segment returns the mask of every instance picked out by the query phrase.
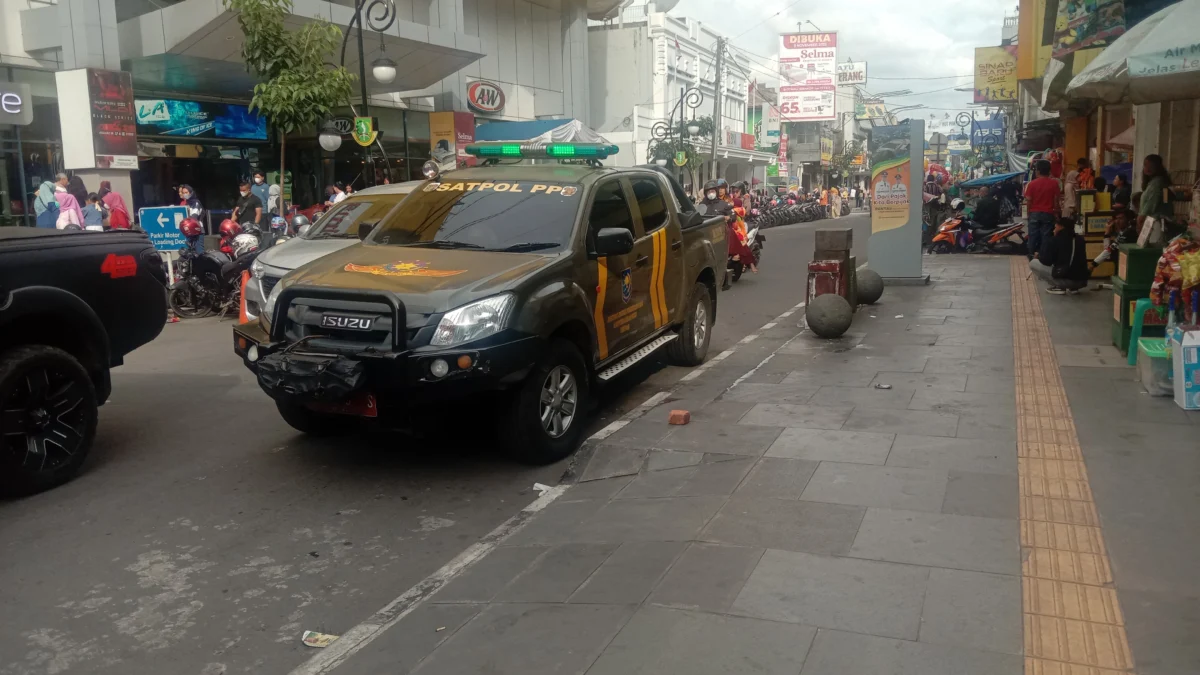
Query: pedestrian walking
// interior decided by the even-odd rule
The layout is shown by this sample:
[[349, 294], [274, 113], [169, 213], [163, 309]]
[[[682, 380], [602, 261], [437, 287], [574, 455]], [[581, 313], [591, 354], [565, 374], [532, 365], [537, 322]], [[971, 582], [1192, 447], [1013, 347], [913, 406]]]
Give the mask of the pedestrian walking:
[[133, 222], [122, 196], [112, 190], [110, 181], [105, 180], [100, 182], [100, 189], [97, 193], [106, 209], [108, 214], [108, 224], [111, 229], [129, 229]]
[[55, 228], [60, 207], [55, 197], [55, 185], [49, 181], [43, 181], [38, 189], [34, 204], [34, 208], [36, 216], [36, 226], [40, 228]]
[[269, 230], [270, 215], [267, 205], [268, 205], [270, 196], [269, 187], [265, 180], [265, 173], [261, 170], [256, 170], [253, 174], [251, 187], [251, 191], [259, 200], [263, 207], [261, 219], [257, 223], [263, 231]]
[[59, 206], [56, 224], [57, 229], [66, 229], [70, 227], [83, 228], [83, 216], [80, 204], [64, 185], [56, 185], [55, 190], [55, 198]]
[[1051, 166], [1048, 160], [1039, 160], [1036, 165], [1037, 177], [1028, 183], [1025, 189], [1029, 218], [1028, 254], [1031, 258], [1039, 253], [1044, 239], [1050, 237], [1055, 223], [1055, 216], [1060, 210], [1061, 191], [1058, 181], [1050, 177]]

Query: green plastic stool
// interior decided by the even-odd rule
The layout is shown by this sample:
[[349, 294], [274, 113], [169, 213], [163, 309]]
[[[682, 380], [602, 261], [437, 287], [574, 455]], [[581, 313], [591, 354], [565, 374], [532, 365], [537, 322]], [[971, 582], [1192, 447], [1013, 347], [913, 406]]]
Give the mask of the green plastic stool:
[[1127, 362], [1128, 366], [1136, 366], [1137, 360], [1137, 345], [1142, 333], [1143, 327], [1143, 317], [1145, 312], [1151, 309], [1152, 303], [1149, 298], [1137, 299], [1131, 318], [1131, 328], [1130, 347], [1128, 351]]

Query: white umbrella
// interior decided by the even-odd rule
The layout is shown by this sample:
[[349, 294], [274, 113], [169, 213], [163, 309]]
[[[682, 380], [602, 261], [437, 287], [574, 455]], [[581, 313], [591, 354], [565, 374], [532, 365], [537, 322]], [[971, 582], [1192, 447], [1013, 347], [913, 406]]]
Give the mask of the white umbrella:
[[1111, 44], [1068, 84], [1066, 93], [1069, 98], [1091, 99], [1110, 104], [1129, 102], [1143, 104], [1200, 97], [1200, 43], [1196, 31], [1200, 23], [1200, 0], [1183, 0], [1152, 15], [1130, 29]]

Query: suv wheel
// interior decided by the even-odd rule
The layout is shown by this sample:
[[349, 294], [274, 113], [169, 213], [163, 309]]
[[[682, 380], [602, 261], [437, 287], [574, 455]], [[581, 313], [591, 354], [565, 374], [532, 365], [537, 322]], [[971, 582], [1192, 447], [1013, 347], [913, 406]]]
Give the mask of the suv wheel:
[[668, 356], [671, 363], [678, 366], [697, 366], [705, 361], [711, 337], [713, 318], [712, 299], [708, 287], [702, 283], [696, 283], [689, 298], [688, 312], [685, 316], [677, 339], [668, 344]]
[[353, 429], [356, 421], [352, 416], [317, 412], [298, 404], [280, 401], [276, 401], [277, 409], [286, 423], [298, 431], [313, 436], [331, 436], [347, 433]]
[[67, 481], [79, 470], [93, 442], [98, 418], [94, 385], [88, 373], [73, 356], [55, 347], [38, 345], [17, 347], [0, 357], [0, 491], [10, 494], [27, 494], [47, 489]]
[[507, 441], [509, 452], [519, 461], [531, 464], [548, 464], [566, 457], [576, 450], [584, 431], [589, 401], [588, 373], [583, 357], [573, 344], [565, 340], [557, 339], [551, 341], [545, 354], [521, 385], [512, 401], [510, 411], [501, 422], [501, 434]]

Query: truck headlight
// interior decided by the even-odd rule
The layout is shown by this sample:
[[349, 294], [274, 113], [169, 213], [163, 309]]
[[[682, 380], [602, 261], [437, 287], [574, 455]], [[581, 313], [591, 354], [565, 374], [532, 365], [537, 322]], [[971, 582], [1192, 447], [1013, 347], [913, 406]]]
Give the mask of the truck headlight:
[[504, 294], [477, 301], [460, 307], [445, 314], [436, 328], [430, 344], [436, 346], [453, 346], [492, 335], [505, 329], [510, 318], [516, 297], [511, 294]]
[[255, 259], [250, 268], [251, 274], [257, 279], [261, 280], [265, 272], [265, 267], [263, 263], [257, 259]]
[[261, 311], [262, 315], [269, 326], [274, 317], [274, 310], [281, 293], [283, 284], [277, 282], [268, 297]]

